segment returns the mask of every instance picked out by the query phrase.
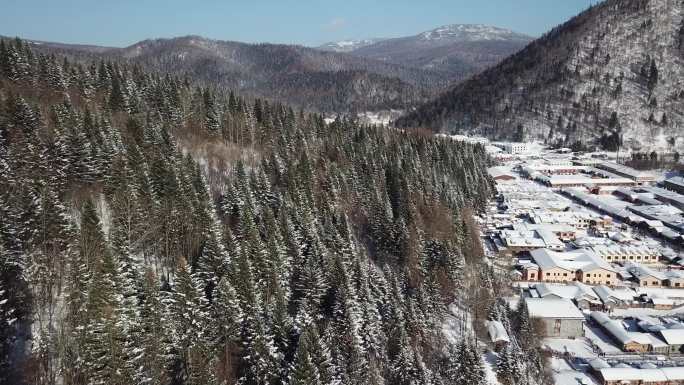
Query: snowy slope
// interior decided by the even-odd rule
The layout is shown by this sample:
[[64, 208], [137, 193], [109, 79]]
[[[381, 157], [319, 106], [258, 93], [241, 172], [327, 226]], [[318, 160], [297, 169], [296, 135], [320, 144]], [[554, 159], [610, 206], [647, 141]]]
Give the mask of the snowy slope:
[[324, 51], [343, 52], [351, 52], [360, 48], [368, 46], [386, 39], [382, 38], [373, 38], [369, 39], [359, 39], [345, 40], [333, 42], [326, 43], [316, 48]]
[[477, 24], [453, 24], [443, 26], [411, 36], [387, 39], [348, 40], [325, 44], [318, 49], [349, 53], [353, 55], [399, 65], [438, 72], [448, 79], [454, 81], [460, 81], [497, 63], [507, 56], [523, 48], [533, 38], [507, 29]]
[[520, 124], [528, 138], [535, 137], [553, 142], [564, 141], [568, 144], [580, 141], [586, 144], [596, 143], [601, 136], [613, 134], [619, 125], [627, 146], [644, 149], [666, 147], [669, 139], [682, 136], [684, 124], [684, 39], [683, 3], [679, 0], [609, 0], [593, 7], [551, 31], [493, 68], [461, 84], [435, 100], [422, 106], [398, 122], [405, 126], [428, 126], [440, 130], [475, 130], [494, 137], [512, 137]]
[[517, 40], [526, 42], [530, 40], [529, 36], [515, 32], [511, 30], [497, 27], [478, 24], [453, 24], [439, 27], [430, 31], [424, 32], [417, 36], [424, 41], [441, 42], [470, 41], [490, 41], [494, 40], [507, 41], [515, 41]]

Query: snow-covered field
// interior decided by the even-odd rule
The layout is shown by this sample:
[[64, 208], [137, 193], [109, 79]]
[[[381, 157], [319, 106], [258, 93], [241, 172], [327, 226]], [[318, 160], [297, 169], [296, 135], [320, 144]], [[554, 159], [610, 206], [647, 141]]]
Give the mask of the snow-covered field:
[[604, 353], [609, 354], [618, 354], [623, 352], [611, 342], [610, 337], [605, 334], [598, 328], [592, 327], [585, 324], [585, 337], [591, 341], [595, 345]]
[[574, 357], [585, 358], [593, 358], [597, 355], [593, 350], [588, 340], [583, 338], [573, 339], [545, 338], [542, 343], [542, 346], [547, 349], [562, 354], [567, 353]]

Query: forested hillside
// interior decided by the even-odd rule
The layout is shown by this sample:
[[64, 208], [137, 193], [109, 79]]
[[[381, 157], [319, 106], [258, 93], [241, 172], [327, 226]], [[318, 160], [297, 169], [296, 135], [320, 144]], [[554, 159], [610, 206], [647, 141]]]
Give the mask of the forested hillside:
[[600, 145], [614, 150], [622, 140], [626, 146], [638, 149], [656, 148], [669, 149], [675, 144], [682, 145], [684, 118], [684, 18], [684, 6], [681, 0], [607, 0], [596, 5], [546, 34], [500, 64], [460, 84], [436, 99], [421, 106], [397, 121], [397, 125], [409, 127], [419, 126], [446, 131], [470, 131], [498, 138], [521, 139], [539, 138], [553, 144], [584, 146]]
[[[507, 320], [510, 309], [493, 300], [498, 277], [482, 263], [479, 236], [470, 214], [481, 209], [492, 192], [483, 148], [426, 135], [339, 121], [326, 126], [321, 116], [299, 113], [285, 106], [244, 99], [222, 89], [198, 87], [191, 81], [110, 62], [77, 63], [33, 52], [28, 45], [18, 41], [0, 41], [0, 365], [0, 384], [484, 384], [484, 373], [467, 318], [463, 318], [458, 342], [444, 338], [442, 329], [449, 305], [460, 314], [473, 314], [479, 325], [484, 314]], [[539, 378], [540, 368], [523, 321], [510, 327], [520, 334], [520, 345], [510, 344], [501, 367], [506, 383], [524, 384]]]
[[446, 87], [448, 82], [438, 73], [340, 53], [326, 52], [300, 46], [275, 44], [248, 44], [239, 42], [214, 40], [196, 36], [186, 36], [177, 38], [145, 40], [124, 48], [107, 48], [42, 42], [33, 46], [35, 50], [49, 54], [65, 55], [75, 60], [103, 59], [142, 65], [147, 70], [158, 71], [192, 79], [203, 84], [230, 88], [246, 95], [278, 101], [311, 111], [323, 113], [343, 113], [395, 109], [404, 109], [424, 101]]

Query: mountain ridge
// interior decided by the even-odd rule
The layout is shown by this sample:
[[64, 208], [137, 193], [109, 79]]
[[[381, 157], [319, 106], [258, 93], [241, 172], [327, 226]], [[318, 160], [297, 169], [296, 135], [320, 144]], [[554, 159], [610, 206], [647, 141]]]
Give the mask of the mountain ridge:
[[[452, 82], [463, 80], [495, 64], [507, 56], [523, 48], [532, 38], [526, 35], [507, 29], [480, 24], [448, 24], [410, 36], [382, 39], [371, 44], [363, 44], [345, 51], [349, 54], [390, 63], [437, 72]], [[334, 41], [323, 46], [335, 45]]]
[[396, 123], [402, 127], [428, 127], [438, 131], [458, 132], [475, 132], [498, 138], [518, 139], [539, 138], [552, 143], [615, 146], [621, 141], [633, 148], [670, 147], [673, 142], [680, 145], [684, 120], [683, 90], [684, 26], [682, 1], [662, 0], [609, 0], [590, 8], [531, 43], [523, 50], [505, 59], [497, 65], [452, 88], [442, 95], [400, 118]]
[[137, 63], [158, 71], [191, 76], [199, 81], [233, 89], [249, 96], [263, 98], [275, 98], [279, 101], [317, 112], [343, 112], [394, 109], [404, 109], [418, 101], [424, 101], [438, 89], [443, 89], [447, 83], [438, 73], [334, 52], [325, 52], [302, 46], [264, 43], [255, 44], [211, 39], [195, 35], [188, 35], [183, 37], [147, 39], [123, 48], [115, 48], [97, 51], [87, 47], [56, 43], [41, 43], [33, 46], [37, 50], [91, 59], [94, 55]]

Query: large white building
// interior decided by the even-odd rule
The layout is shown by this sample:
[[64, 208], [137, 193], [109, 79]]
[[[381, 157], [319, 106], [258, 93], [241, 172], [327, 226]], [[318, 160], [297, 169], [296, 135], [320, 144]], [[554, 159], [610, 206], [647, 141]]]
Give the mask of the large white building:
[[510, 154], [524, 154], [529, 152], [530, 151], [530, 147], [528, 143], [518, 142], [506, 142], [508, 143], [503, 143], [502, 146], [504, 150], [505, 151]]
[[530, 317], [541, 320], [544, 327], [544, 337], [573, 338], [580, 337], [584, 335], [583, 325], [585, 321], [584, 315], [569, 299], [561, 298], [525, 298]]
[[583, 249], [566, 252], [557, 252], [546, 249], [537, 249], [530, 252], [535, 263], [539, 269], [537, 275], [538, 281], [566, 283], [577, 281], [587, 284], [614, 286], [617, 281], [617, 273], [613, 267], [590, 250]]

